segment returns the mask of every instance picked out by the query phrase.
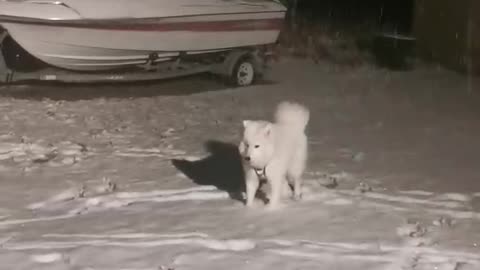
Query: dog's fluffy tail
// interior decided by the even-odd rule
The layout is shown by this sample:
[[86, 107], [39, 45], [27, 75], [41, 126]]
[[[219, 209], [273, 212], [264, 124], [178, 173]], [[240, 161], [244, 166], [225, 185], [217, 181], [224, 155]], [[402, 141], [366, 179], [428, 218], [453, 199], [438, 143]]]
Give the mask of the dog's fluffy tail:
[[309, 109], [299, 103], [285, 101], [280, 103], [277, 107], [275, 114], [275, 122], [279, 124], [288, 126], [296, 130], [300, 131], [304, 131], [309, 121], [310, 115]]

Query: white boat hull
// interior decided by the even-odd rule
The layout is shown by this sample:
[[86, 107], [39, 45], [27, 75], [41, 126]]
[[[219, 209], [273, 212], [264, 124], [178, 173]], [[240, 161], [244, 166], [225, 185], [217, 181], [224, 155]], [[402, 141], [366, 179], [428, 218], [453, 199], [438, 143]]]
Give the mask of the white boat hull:
[[155, 62], [167, 61], [182, 54], [195, 54], [226, 50], [235, 48], [256, 46], [274, 43], [278, 37], [285, 14], [285, 10], [261, 12], [242, 12], [227, 14], [213, 14], [169, 17], [165, 18], [144, 18], [110, 19], [105, 20], [97, 19], [81, 20], [77, 19], [45, 20], [24, 21], [16, 18], [0, 20], [1, 25], [18, 44], [35, 57], [51, 65], [71, 70], [105, 70], [144, 64], [155, 55]]
[[[151, 30], [103, 29], [62, 26], [40, 25], [5, 23], [4, 26], [15, 41], [33, 56], [47, 63], [58, 67], [75, 70], [87, 70], [112, 69], [132, 65], [144, 64], [152, 53], [156, 53], [158, 57], [157, 61], [165, 61], [177, 56], [180, 52], [191, 53], [202, 53], [215, 50], [222, 50], [239, 47], [255, 46], [272, 43], [276, 40], [279, 34], [280, 29], [257, 29], [253, 26], [249, 29], [232, 31], [227, 29], [201, 30], [163, 30], [157, 31]], [[257, 23], [273, 24], [272, 14], [261, 14], [255, 17], [263, 16]], [[202, 25], [213, 27], [223, 23], [213, 16], [208, 17], [214, 20]], [[245, 19], [252, 18], [251, 14], [243, 15]], [[233, 20], [230, 19], [223, 24], [232, 24]], [[169, 20], [165, 20], [161, 23], [166, 25]], [[249, 21], [240, 21], [240, 25]], [[283, 14], [273, 14], [279, 17]]]

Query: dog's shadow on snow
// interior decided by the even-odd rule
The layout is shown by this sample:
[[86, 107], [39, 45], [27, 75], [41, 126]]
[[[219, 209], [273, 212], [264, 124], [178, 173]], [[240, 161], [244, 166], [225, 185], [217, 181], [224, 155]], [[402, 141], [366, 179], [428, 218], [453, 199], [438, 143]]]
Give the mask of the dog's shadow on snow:
[[172, 164], [195, 183], [199, 185], [211, 185], [216, 187], [220, 190], [228, 192], [231, 198], [241, 201], [243, 201], [241, 194], [245, 190], [244, 185], [244, 174], [241, 157], [238, 151], [237, 145], [218, 141], [207, 141], [205, 144], [205, 148], [210, 154], [209, 156], [203, 159], [195, 161], [191, 161], [180, 159], [176, 159], [172, 160]]

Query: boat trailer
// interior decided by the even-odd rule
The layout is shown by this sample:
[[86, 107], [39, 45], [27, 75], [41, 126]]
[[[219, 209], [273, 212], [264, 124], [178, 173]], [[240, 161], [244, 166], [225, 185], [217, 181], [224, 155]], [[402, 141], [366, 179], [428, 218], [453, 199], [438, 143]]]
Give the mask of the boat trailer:
[[[71, 71], [53, 67], [44, 68], [37, 71], [20, 72], [9, 68], [5, 59], [4, 54], [0, 51], [0, 84], [8, 84], [32, 81], [43, 81], [71, 83], [92, 83], [144, 81], [159, 80], [187, 76], [202, 73], [210, 73], [218, 75], [231, 85], [240, 86], [247, 86], [253, 83], [256, 79], [260, 78], [268, 67], [268, 58], [272, 55], [267, 48], [247, 48], [235, 49], [227, 51], [220, 61], [206, 62], [184, 60], [181, 56], [172, 61], [153, 64], [148, 59], [140, 70], [116, 72], [112, 71], [108, 72], [101, 71], [97, 72], [81, 72]], [[3, 41], [8, 37], [8, 32], [0, 30], [0, 49], [2, 48]]]

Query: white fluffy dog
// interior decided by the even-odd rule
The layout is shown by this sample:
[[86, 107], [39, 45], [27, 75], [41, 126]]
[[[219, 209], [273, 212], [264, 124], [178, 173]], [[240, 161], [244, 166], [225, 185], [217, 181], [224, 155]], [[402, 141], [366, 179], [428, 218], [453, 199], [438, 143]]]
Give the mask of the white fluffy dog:
[[289, 102], [283, 102], [278, 105], [275, 114], [275, 123], [258, 120], [243, 120], [244, 131], [243, 139], [239, 145], [239, 151], [243, 159], [246, 179], [246, 206], [252, 206], [260, 183], [260, 179], [264, 178], [269, 182], [271, 189], [268, 208], [278, 208], [286, 184], [289, 183], [293, 186], [293, 198], [297, 200], [301, 198], [302, 175], [306, 167], [308, 147], [305, 129], [308, 123], [310, 115], [309, 110], [305, 107], [297, 103]]

